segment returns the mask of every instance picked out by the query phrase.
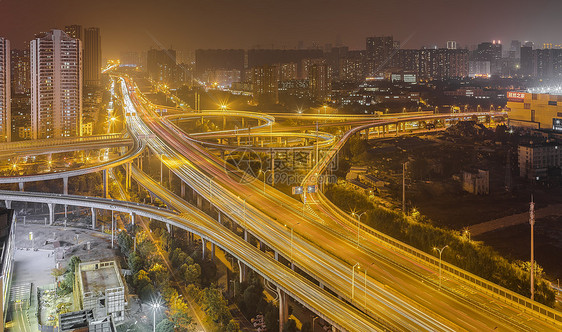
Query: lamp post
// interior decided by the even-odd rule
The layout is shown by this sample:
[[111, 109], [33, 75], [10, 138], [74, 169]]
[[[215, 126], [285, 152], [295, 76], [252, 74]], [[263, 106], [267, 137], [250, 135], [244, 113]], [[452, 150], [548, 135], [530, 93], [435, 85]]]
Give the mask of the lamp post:
[[444, 249], [448, 247], [448, 245], [446, 245], [440, 249], [436, 247], [433, 248], [433, 250], [437, 250], [439, 253], [439, 288], [441, 288], [442, 284], [442, 272], [441, 268], [442, 262], [442, 253]]
[[155, 327], [156, 329], [156, 311], [160, 308], [160, 304], [157, 302], [156, 302], [152, 304], [153, 314], [153, 332], [157, 331], [156, 330]]
[[355, 289], [355, 267], [360, 268], [360, 265], [361, 264], [357, 263], [352, 267], [352, 290], [351, 301], [352, 303], [354, 299]]
[[531, 259], [530, 276], [530, 280], [531, 300], [534, 300], [534, 234], [535, 214], [533, 197], [531, 195], [530, 210], [529, 212], [530, 216], [529, 221], [531, 228]]
[[319, 316], [315, 316], [312, 321], [312, 332], [316, 331], [315, 330], [315, 320], [319, 318]]
[[360, 237], [360, 224], [361, 216], [366, 213], [366, 211], [359, 214], [357, 214], [354, 212], [351, 214], [357, 218], [357, 247], [359, 247]]
[[263, 185], [264, 185], [263, 190], [264, 195], [266, 192], [267, 175], [267, 172], [272, 172], [272, 170], [261, 171], [263, 170], [261, 168], [260, 171], [261, 172], [264, 174]]
[[292, 265], [293, 263], [293, 249], [294, 231], [294, 226], [295, 226], [301, 223], [299, 222], [295, 224], [294, 224], [291, 226], [289, 226], [285, 224], [285, 226], [290, 228], [291, 231], [290, 236], [290, 260]]

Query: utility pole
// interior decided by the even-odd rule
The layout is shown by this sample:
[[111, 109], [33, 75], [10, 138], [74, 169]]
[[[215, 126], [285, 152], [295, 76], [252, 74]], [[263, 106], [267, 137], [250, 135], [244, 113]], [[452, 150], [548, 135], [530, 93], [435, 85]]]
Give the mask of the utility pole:
[[531, 267], [530, 271], [531, 295], [531, 300], [534, 300], [534, 230], [535, 216], [533, 196], [531, 194], [530, 211], [530, 217], [529, 221], [531, 228]]
[[406, 212], [406, 206], [405, 208], [406, 202], [406, 183], [405, 178], [406, 166], [407, 162], [404, 162], [403, 165], [403, 172], [402, 191], [402, 211], [404, 215]]

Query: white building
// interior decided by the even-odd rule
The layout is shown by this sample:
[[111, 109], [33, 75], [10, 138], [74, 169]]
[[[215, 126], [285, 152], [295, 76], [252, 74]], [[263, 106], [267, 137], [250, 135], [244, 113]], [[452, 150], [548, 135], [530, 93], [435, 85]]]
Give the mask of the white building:
[[10, 141], [11, 137], [11, 107], [10, 103], [11, 99], [11, 75], [10, 71], [11, 67], [10, 62], [10, 43], [7, 39], [0, 37], [0, 142], [6, 141]]
[[51, 32], [41, 35], [30, 42], [31, 82], [31, 130], [33, 139], [60, 137], [77, 136], [81, 134], [82, 99], [82, 45], [80, 40], [71, 38], [64, 32], [60, 30], [52, 30]]

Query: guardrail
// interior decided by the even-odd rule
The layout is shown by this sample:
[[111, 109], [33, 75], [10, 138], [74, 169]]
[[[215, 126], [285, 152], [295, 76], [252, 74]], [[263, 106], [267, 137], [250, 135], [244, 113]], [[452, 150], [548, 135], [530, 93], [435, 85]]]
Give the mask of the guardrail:
[[[562, 312], [556, 310], [505, 288], [446, 262], [442, 260], [441, 267], [442, 271], [455, 278], [466, 282], [487, 294], [510, 305], [512, 305], [526, 312], [531, 311], [539, 315], [539, 317], [549, 322], [562, 325]], [[435, 256], [430, 255], [378, 231], [364, 224], [360, 224], [360, 229], [386, 244], [392, 249], [397, 249], [402, 253], [420, 262], [428, 263], [436, 268], [439, 266], [439, 259]], [[324, 196], [323, 200], [329, 204], [336, 211], [341, 211], [338, 207]], [[356, 222], [356, 220], [351, 220], [349, 216], [343, 213], [339, 213], [347, 219]], [[334, 154], [327, 154], [328, 161], [332, 159]], [[373, 124], [362, 127], [377, 126], [377, 124]], [[395, 121], [404, 121], [403, 118]], [[323, 195], [323, 193], [317, 193], [317, 195]], [[357, 130], [354, 134], [361, 130]]]
[[86, 136], [66, 138], [53, 138], [49, 139], [33, 140], [13, 142], [0, 143], [0, 151], [12, 150], [25, 148], [38, 147], [50, 147], [60, 145], [70, 144], [75, 143], [84, 143], [100, 141], [108, 140], [113, 139], [119, 139], [123, 137], [123, 133], [112, 134], [91, 136]]
[[[467, 281], [481, 290], [497, 299], [502, 300], [506, 303], [512, 304], [525, 311], [533, 311], [544, 316], [545, 320], [560, 324], [562, 325], [562, 313], [535, 301], [529, 299], [521, 295], [466, 271], [442, 260], [441, 267], [442, 271], [460, 280]], [[361, 223], [360, 229], [394, 248], [398, 249], [410, 257], [422, 262], [431, 264], [437, 269], [439, 265], [439, 259], [435, 256], [433, 256], [406, 244]]]

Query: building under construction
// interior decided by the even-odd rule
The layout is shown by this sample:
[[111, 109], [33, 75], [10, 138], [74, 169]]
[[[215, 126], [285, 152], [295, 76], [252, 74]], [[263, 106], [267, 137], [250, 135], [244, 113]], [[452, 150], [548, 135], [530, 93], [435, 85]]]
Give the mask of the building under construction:
[[77, 268], [75, 282], [76, 282], [74, 295], [76, 304], [78, 302], [81, 310], [92, 310], [95, 319], [111, 315], [114, 321], [122, 321], [124, 317], [125, 306], [127, 305], [125, 287], [119, 271], [119, 268], [115, 261], [108, 261], [104, 262], [94, 261], [95, 262], [80, 263]]

